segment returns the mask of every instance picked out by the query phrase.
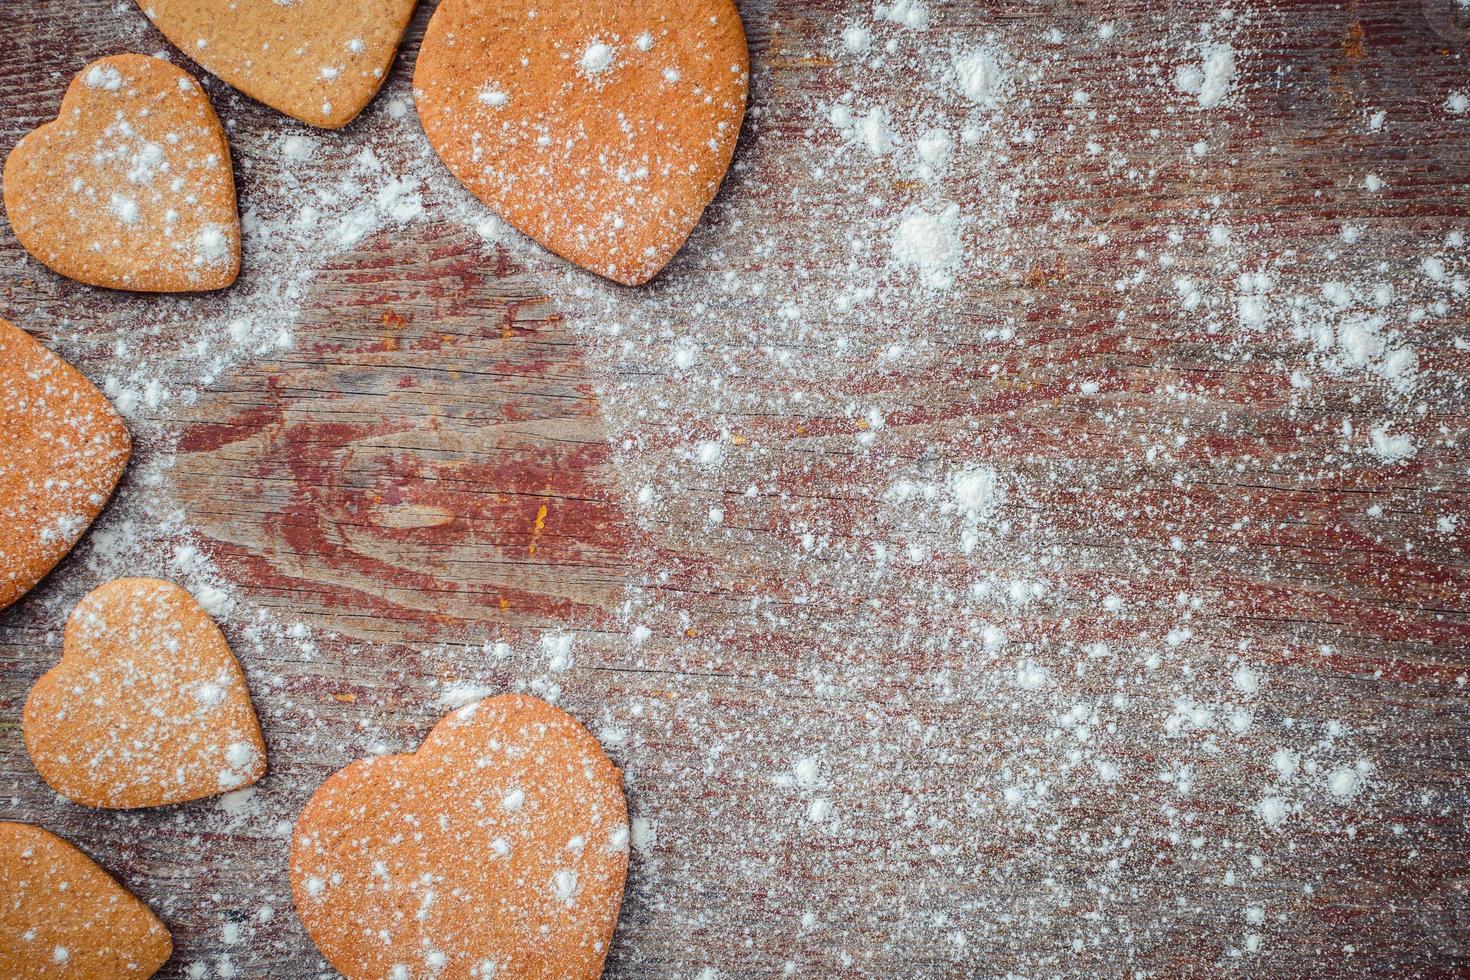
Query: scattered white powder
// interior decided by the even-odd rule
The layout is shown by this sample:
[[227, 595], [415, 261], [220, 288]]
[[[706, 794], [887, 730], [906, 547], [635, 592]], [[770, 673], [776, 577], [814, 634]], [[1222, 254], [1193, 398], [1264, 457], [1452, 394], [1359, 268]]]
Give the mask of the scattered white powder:
[[539, 642], [541, 651], [547, 662], [548, 669], [554, 672], [560, 672], [570, 669], [573, 659], [572, 653], [575, 636], [561, 633], [544, 635]]
[[140, 219], [140, 210], [137, 202], [134, 198], [114, 192], [109, 199], [109, 206], [120, 222], [127, 226], [136, 225]]
[[1346, 798], [1354, 796], [1357, 792], [1359, 787], [1359, 775], [1354, 769], [1347, 767], [1341, 767], [1332, 771], [1327, 777], [1327, 787], [1332, 796], [1340, 798]]
[[201, 682], [194, 687], [193, 694], [202, 706], [211, 707], [222, 703], [226, 695], [226, 691], [224, 687], [218, 684], [209, 682]]
[[207, 225], [200, 230], [195, 241], [195, 260], [197, 264], [216, 264], [228, 261], [232, 253], [230, 241], [222, 227], [215, 225]]
[[122, 74], [114, 67], [106, 64], [99, 64], [91, 67], [84, 77], [85, 84], [91, 88], [115, 92], [119, 91], [123, 82]]
[[926, 175], [933, 176], [941, 175], [948, 168], [954, 149], [954, 142], [947, 132], [939, 129], [932, 129], [919, 138], [915, 145], [916, 151], [925, 168]]
[[957, 205], [951, 205], [938, 214], [920, 210], [913, 211], [902, 218], [892, 236], [892, 253], [901, 265], [914, 269], [924, 285], [932, 289], [946, 289], [953, 285], [955, 272], [963, 255], [959, 231], [959, 209]]
[[695, 455], [701, 464], [707, 467], [717, 466], [723, 458], [723, 447], [718, 441], [712, 440], [700, 442], [696, 448]]
[[[802, 605], [832, 609], [832, 629], [853, 622], [824, 588], [848, 595], [855, 583], [883, 609], [865, 627], [874, 641], [917, 664], [941, 643], [963, 645], [951, 663], [964, 663], [970, 672], [958, 680], [948, 669], [922, 672], [926, 701], [941, 709], [910, 736], [899, 726], [871, 741], [846, 742], [846, 730], [828, 742], [825, 731], [807, 730], [799, 758], [776, 759], [782, 777], [804, 790], [773, 822], [807, 824], [801, 831], [811, 836], [842, 835], [853, 825], [866, 835], [873, 811], [858, 796], [844, 797], [840, 825], [826, 799], [822, 819], [813, 821], [811, 792], [826, 783], [866, 787], [895, 751], [917, 760], [944, 753], [955, 732], [943, 712], [978, 695], [1036, 722], [1004, 721], [1006, 737], [1030, 737], [1025, 754], [996, 747], [996, 764], [1016, 767], [1002, 783], [975, 787], [974, 806], [1009, 832], [1042, 819], [1060, 835], [1077, 831], [1063, 801], [1080, 797], [1093, 805], [1100, 787], [1121, 783], [1133, 797], [1108, 797], [1121, 821], [1150, 823], [1171, 798], [1203, 783], [1199, 758], [1188, 758], [1190, 737], [1209, 741], [1209, 771], [1221, 777], [1212, 790], [1239, 814], [1231, 841], [1257, 832], [1242, 824], [1271, 827], [1298, 855], [1321, 856], [1309, 839], [1288, 837], [1316, 813], [1355, 814], [1376, 787], [1363, 770], [1338, 765], [1344, 756], [1319, 748], [1321, 705], [1298, 706], [1298, 726], [1263, 747], [1236, 736], [1250, 727], [1251, 709], [1266, 718], [1274, 690], [1252, 666], [1212, 658], [1211, 643], [1235, 649], [1209, 630], [1210, 606], [1191, 606], [1199, 597], [1180, 596], [1180, 612], [1193, 632], [1170, 622], [1169, 640], [1134, 634], [1061, 652], [1035, 643], [1026, 628], [1033, 611], [1048, 617], [1079, 601], [1091, 615], [1105, 609], [1109, 628], [1123, 631], [1138, 606], [1129, 582], [1107, 582], [1108, 591], [1078, 597], [1069, 562], [1086, 546], [1048, 536], [1045, 505], [1038, 507], [1025, 488], [1007, 487], [1025, 511], [1040, 517], [1021, 536], [1004, 530], [1011, 502], [986, 497], [985, 481], [961, 488], [966, 459], [1005, 458], [1009, 436], [984, 423], [969, 442], [935, 440], [935, 461], [922, 473], [900, 467], [884, 448], [905, 433], [905, 401], [920, 397], [905, 385], [908, 372], [925, 375], [924, 389], [958, 357], [967, 370], [993, 361], [999, 368], [994, 390], [986, 377], [969, 376], [964, 397], [982, 399], [1026, 377], [1008, 362], [1034, 352], [1036, 339], [1021, 315], [971, 324], [956, 334], [955, 318], [930, 314], [951, 298], [941, 291], [885, 288], [904, 272], [927, 288], [929, 267], [946, 269], [937, 282], [951, 281], [966, 258], [958, 210], [943, 203], [950, 181], [982, 189], [973, 206], [968, 195], [963, 227], [972, 245], [975, 270], [995, 271], [998, 282], [1019, 284], [1024, 270], [1011, 262], [1010, 253], [1040, 254], [1051, 242], [1076, 234], [1100, 250], [1116, 250], [1086, 212], [1034, 215], [1017, 207], [1033, 189], [1054, 196], [1057, 177], [1033, 184], [1055, 160], [1071, 157], [1117, 161], [1104, 182], [1077, 174], [1078, 195], [1148, 187], [1148, 164], [1159, 154], [1172, 153], [1201, 170], [1227, 166], [1226, 141], [1211, 136], [1208, 153], [1193, 153], [1194, 134], [1176, 145], [1149, 142], [1144, 129], [1135, 148], [1109, 139], [1102, 124], [1080, 125], [1075, 138], [1049, 132], [1021, 113], [981, 113], [964, 87], [959, 66], [968, 47], [956, 59], [946, 32], [912, 35], [902, 29], [929, 25], [923, 4], [880, 4], [870, 22], [859, 10], [837, 19], [821, 49], [865, 56], [836, 59], [842, 89], [826, 111], [844, 136], [815, 147], [794, 139], [790, 147], [769, 149], [770, 159], [743, 158], [757, 176], [774, 163], [801, 173], [825, 194], [851, 191], [854, 216], [831, 222], [832, 234], [800, 227], [789, 235], [750, 234], [760, 214], [733, 193], [712, 211], [690, 247], [696, 254], [727, 253], [717, 272], [705, 274], [694, 263], [654, 291], [606, 291], [525, 244], [419, 157], [407, 84], [396, 80], [349, 142], [282, 129], [265, 139], [243, 132], [238, 160], [253, 176], [253, 193], [241, 198], [246, 210], [244, 252], [259, 270], [219, 298], [217, 312], [162, 325], [130, 325], [117, 333], [118, 353], [104, 359], [105, 384], [119, 405], [140, 413], [141, 446], [132, 482], [74, 560], [92, 573], [134, 560], [148, 567], [150, 550], [189, 532], [182, 516], [182, 511], [167, 491], [171, 451], [157, 449], [155, 418], [171, 421], [182, 408], [253, 359], [268, 361], [291, 349], [301, 298], [334, 255], [390, 228], [442, 218], [477, 230], [489, 252], [499, 248], [552, 284], [545, 287], [569, 307], [585, 300], [600, 316], [572, 319], [588, 346], [594, 376], [613, 379], [598, 394], [614, 447], [622, 447], [629, 507], [652, 526], [674, 514], [686, 559], [694, 563], [714, 535], [729, 534], [747, 484], [761, 495], [787, 492], [782, 464], [757, 453], [758, 439], [735, 422], [749, 408], [764, 416], [808, 415], [861, 422], [860, 431], [837, 436], [857, 459], [838, 481], [841, 494], [877, 496], [891, 481], [911, 484], [900, 505], [867, 515], [862, 547], [850, 546], [820, 517], [800, 514], [801, 498], [792, 498], [792, 528], [771, 536], [791, 548], [791, 583]], [[1191, 329], [1210, 334], [1209, 348], [1223, 359], [1239, 358], [1242, 347], [1300, 350], [1270, 369], [1293, 375], [1290, 395], [1309, 411], [1321, 411], [1323, 391], [1361, 396], [1382, 423], [1368, 433], [1350, 428], [1343, 443], [1362, 451], [1345, 466], [1372, 468], [1388, 461], [1377, 451], [1380, 443], [1415, 452], [1405, 396], [1421, 387], [1428, 402], [1434, 381], [1431, 368], [1416, 368], [1422, 328], [1447, 315], [1434, 309], [1438, 301], [1458, 316], [1453, 284], [1464, 275], [1463, 261], [1450, 254], [1413, 253], [1408, 275], [1373, 272], [1388, 237], [1375, 221], [1372, 236], [1356, 224], [1343, 224], [1328, 276], [1294, 271], [1252, 251], [1254, 230], [1234, 209], [1239, 200], [1224, 192], [1196, 215], [1160, 223], [1157, 245], [1139, 249], [1137, 268], [1122, 271], [1115, 286], [1120, 307], [1160, 295]], [[743, 750], [725, 738], [729, 720], [695, 699], [630, 705], [615, 697], [586, 718], [605, 738], [618, 761], [643, 784], [640, 807], [679, 805], [649, 788], [666, 771], [649, 741], [686, 724], [711, 746], [703, 763], [710, 772]], [[1053, 29], [1028, 39], [1001, 26], [983, 49], [1005, 53], [1004, 96], [1017, 107], [1090, 106], [1076, 118], [1111, 109], [1098, 75], [1066, 77], [1062, 86], [1034, 59], [1044, 41], [1054, 44], [1058, 68], [1070, 68], [1068, 45], [1091, 43]], [[682, 603], [674, 591], [658, 593], [639, 584], [630, 587], [624, 623], [630, 641], [623, 652], [651, 665], [690, 628], [700, 626], [700, 637], [678, 655], [691, 669], [718, 672], [731, 666], [700, 620], [699, 602]], [[822, 697], [869, 697], [868, 684], [880, 674], [910, 685], [919, 674], [890, 666], [867, 672], [857, 654], [833, 646], [822, 653], [831, 670], [816, 670], [796, 657], [793, 669]], [[1188, 703], [1163, 705], [1180, 732], [1165, 743], [1135, 729], [1119, 711], [1148, 710], [1153, 675], [1186, 688], [1191, 682], [1178, 677], [1180, 650], [1200, 674]], [[661, 855], [656, 853], [657, 825], [650, 817], [635, 817], [625, 833], [651, 881], [660, 881], [657, 864], [690, 848], [701, 860], [728, 855], [678, 831], [687, 818], [701, 813], [666, 815], [665, 826], [676, 827]], [[956, 921], [939, 919], [955, 896], [942, 881], [934, 886], [934, 907], [913, 910], [900, 924], [875, 923], [887, 943], [930, 943], [938, 936], [945, 950], [966, 948], [950, 938]], [[1163, 412], [1157, 444], [1141, 444], [1127, 464], [1151, 467], [1164, 477], [1189, 475], [1170, 455], [1197, 453], [1201, 427], [1177, 429]], [[918, 821], [936, 856], [955, 843], [954, 825], [934, 821], [935, 809], [917, 795], [905, 809], [880, 814], [887, 834], [910, 834], [891, 818]], [[539, 630], [520, 641], [503, 668], [511, 686], [542, 682], [555, 659], [539, 642]], [[1098, 493], [1096, 468], [1084, 459], [1047, 466], [1045, 476], [1087, 498]], [[1229, 79], [1216, 99], [1209, 85], [1209, 53], [1203, 49], [1192, 100], [1203, 109], [1225, 103], [1237, 84], [1233, 62], [1247, 54], [1232, 49]], [[816, 275], [789, 278], [778, 271], [783, 255], [807, 248], [828, 250], [838, 258]], [[290, 834], [269, 794], [246, 790], [251, 830]], [[996, 547], [963, 552], [956, 531], [973, 509]], [[1239, 853], [1226, 853], [1227, 887], [1239, 889], [1247, 924], [1257, 925], [1259, 906], [1243, 904], [1249, 893], [1235, 869], [1249, 867]], [[505, 688], [498, 675], [492, 684], [447, 686], [421, 694], [427, 700], [438, 694], [445, 705], [474, 693], [498, 693]], [[651, 419], [681, 418], [681, 441], [675, 450], [660, 455]], [[241, 594], [221, 604], [240, 606], [231, 635], [254, 636], [256, 607]], [[1148, 751], [1181, 754], [1155, 772], [1126, 757], [1136, 739]], [[241, 644], [242, 663], [271, 664], [270, 640], [251, 639]], [[454, 665], [436, 676], [481, 676], [478, 658], [491, 659], [475, 645], [473, 656]], [[231, 588], [210, 562], [184, 572], [149, 567]], [[911, 100], [873, 104], [874, 95], [912, 77]], [[825, 450], [802, 458], [804, 480], [827, 479]], [[1070, 861], [1092, 852], [1050, 841], [1027, 853], [1044, 858], [1048, 848]], [[732, 370], [726, 352], [733, 348], [762, 358], [758, 370]], [[1169, 816], [1167, 829], [1207, 854], [1215, 842], [1194, 843], [1188, 823]], [[385, 741], [380, 714], [360, 711], [371, 731], [359, 744]], [[877, 109], [882, 126], [881, 151], [872, 155], [866, 120]], [[264, 704], [283, 704], [267, 680], [251, 677]], [[414, 977], [437, 949], [403, 953], [423, 959], [396, 971]], [[873, 374], [843, 376], [846, 360], [874, 362]], [[952, 633], [932, 612], [941, 608], [966, 618]], [[1130, 854], [1141, 854], [1159, 842], [1151, 830], [1142, 834]], [[306, 882], [307, 895], [320, 898], [329, 884], [318, 877]], [[714, 503], [729, 518], [717, 526], [703, 522]], [[764, 596], [747, 597], [761, 613], [740, 624], [760, 627]], [[1103, 440], [1113, 422], [1099, 416], [1090, 430]], [[200, 819], [237, 819], [216, 808], [200, 808]], [[1119, 702], [1093, 695], [1103, 684], [1116, 685]], [[1182, 392], [1178, 412], [1187, 419], [1195, 392]], [[759, 346], [750, 346], [749, 321], [763, 323]], [[1262, 939], [1254, 932], [1239, 941], [1247, 949], [1258, 949]], [[860, 51], [848, 42], [853, 27], [867, 38]], [[1132, 23], [1116, 45], [1149, 27]], [[1098, 393], [1098, 383], [1079, 380], [1077, 391]], [[496, 854], [511, 845], [498, 837], [486, 846]], [[345, 735], [343, 761], [352, 756], [354, 734]], [[1446, 97], [1443, 92], [1425, 96], [1432, 110]], [[826, 919], [813, 916], [803, 927], [822, 929]], [[743, 330], [724, 312], [740, 308]], [[1299, 259], [1305, 266], [1316, 256], [1305, 245]], [[1333, 785], [1344, 785], [1351, 774], [1353, 792], [1337, 793]], [[1109, 377], [1101, 388], [1111, 393], [1123, 387]], [[1362, 180], [1360, 186], [1381, 190], [1381, 179]], [[493, 976], [498, 965], [486, 961], [480, 974]], [[1078, 91], [1092, 93], [1088, 103], [1073, 102]], [[757, 446], [730, 440], [738, 430]], [[1195, 547], [1185, 531], [1178, 550]], [[1383, 112], [1377, 111], [1373, 131], [1383, 129]], [[984, 98], [996, 99], [994, 75]], [[839, 751], [855, 744], [875, 753]], [[165, 356], [152, 353], [163, 343], [172, 343]], [[650, 574], [668, 574], [669, 565], [658, 564]], [[1026, 872], [1007, 859], [1002, 870]], [[736, 170], [731, 182], [755, 179]], [[676, 384], [649, 380], [676, 374]], [[357, 159], [366, 140], [374, 152]], [[1254, 360], [1252, 369], [1266, 372], [1265, 361]], [[931, 777], [935, 770], [919, 768], [915, 776]], [[802, 908], [781, 908], [796, 920]], [[895, 719], [913, 724], [916, 712]], [[289, 643], [308, 643], [305, 631]], [[829, 385], [836, 370], [844, 385]], [[1066, 282], [1080, 281], [1069, 266]], [[406, 120], [399, 132], [388, 120]], [[1381, 408], [1376, 398], [1398, 399]], [[1181, 241], [1165, 240], [1177, 228]], [[773, 847], [786, 842], [772, 832]], [[737, 765], [760, 765], [742, 757]], [[936, 646], [923, 647], [925, 633]]]
[[1024, 661], [1016, 667], [1015, 676], [1015, 683], [1018, 688], [1027, 691], [1036, 691], [1046, 687], [1048, 676], [1046, 671], [1038, 665], [1031, 661]]
[[487, 685], [464, 682], [453, 682], [443, 686], [438, 702], [444, 707], [451, 710], [462, 708], [498, 693], [496, 689]]
[[578, 876], [576, 870], [564, 869], [557, 871], [553, 877], [553, 893], [556, 900], [566, 904], [572, 904], [578, 890]]
[[929, 12], [923, 0], [897, 0], [889, 4], [879, 4], [876, 9], [876, 14], [880, 19], [895, 23], [911, 30], [923, 31], [929, 27]]
[[1219, 106], [1229, 94], [1235, 82], [1237, 71], [1235, 50], [1228, 44], [1208, 44], [1201, 47], [1202, 61], [1199, 65], [1182, 66], [1176, 74], [1175, 83], [1180, 90], [1195, 97], [1200, 108], [1209, 109]]
[[1412, 436], [1406, 434], [1395, 434], [1389, 431], [1389, 423], [1382, 423], [1371, 430], [1370, 436], [1372, 452], [1385, 462], [1394, 463], [1413, 457], [1418, 451]]
[[954, 66], [957, 86], [966, 98], [980, 105], [993, 106], [1000, 88], [1000, 71], [995, 56], [986, 48], [977, 48], [955, 61]]
[[579, 63], [583, 71], [590, 75], [597, 75], [607, 70], [613, 65], [616, 53], [613, 47], [601, 41], [593, 41], [584, 51], [580, 59]]
[[249, 777], [248, 769], [253, 765], [256, 759], [256, 749], [252, 744], [241, 742], [234, 742], [227, 747], [225, 755], [228, 768], [221, 770], [218, 775], [218, 784], [223, 789], [235, 789], [245, 783]]
[[151, 184], [158, 174], [167, 170], [168, 165], [163, 147], [157, 143], [143, 142], [131, 156], [127, 178], [130, 182], [140, 184]]
[[379, 214], [398, 224], [406, 224], [422, 218], [426, 212], [424, 203], [417, 180], [407, 177], [389, 181], [379, 189], [376, 202]]
[[644, 816], [637, 816], [632, 819], [630, 825], [630, 838], [633, 848], [642, 853], [650, 852], [655, 847], [657, 836], [657, 823]]
[[858, 124], [857, 129], [860, 140], [869, 153], [876, 157], [880, 157], [888, 153], [893, 147], [893, 138], [888, 122], [887, 110], [881, 107], [872, 107]]
[[1270, 796], [1262, 799], [1256, 806], [1256, 813], [1266, 826], [1272, 828], [1278, 828], [1285, 820], [1288, 812], [1287, 805], [1280, 797]]
[[1239, 321], [1243, 327], [1253, 330], [1263, 329], [1269, 321], [1269, 305], [1267, 297], [1271, 291], [1273, 283], [1269, 276], [1262, 273], [1246, 273], [1237, 278], [1237, 288], [1240, 294], [1237, 301], [1237, 311]]
[[957, 506], [968, 519], [978, 521], [988, 517], [995, 507], [998, 497], [997, 475], [994, 469], [983, 465], [954, 471], [949, 478], [950, 491]]
[[314, 145], [311, 139], [301, 134], [293, 134], [281, 142], [280, 147], [281, 152], [286, 159], [299, 162], [308, 160], [312, 157], [314, 150]]

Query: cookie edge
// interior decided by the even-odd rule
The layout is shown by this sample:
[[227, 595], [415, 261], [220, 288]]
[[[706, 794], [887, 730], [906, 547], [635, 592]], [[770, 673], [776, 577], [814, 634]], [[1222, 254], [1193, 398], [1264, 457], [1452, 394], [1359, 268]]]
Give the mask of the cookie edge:
[[103, 501], [85, 525], [42, 573], [9, 599], [5, 599], [3, 586], [0, 586], [0, 612], [25, 597], [62, 564], [111, 503], [131, 460], [133, 444], [131, 434], [123, 417], [103, 391], [74, 365], [48, 347], [27, 331], [4, 318], [0, 318], [0, 333], [13, 335], [21, 346], [28, 342], [40, 351], [39, 358], [53, 358], [88, 395], [89, 401], [94, 394], [97, 413], [109, 415], [111, 423], [109, 427], [115, 437], [121, 436], [122, 456], [111, 479]]
[[74, 856], [95, 870], [115, 887], [117, 891], [143, 913], [143, 918], [152, 922], [161, 933], [161, 949], [152, 952], [161, 952], [161, 956], [148, 972], [140, 975], [140, 980], [145, 980], [157, 974], [172, 956], [174, 950], [172, 933], [165, 922], [156, 914], [150, 906], [126, 887], [104, 867], [79, 847], [67, 839], [36, 824], [15, 820], [0, 820], [0, 835], [12, 833], [22, 836], [33, 834], [49, 844], [56, 845], [62, 853]]

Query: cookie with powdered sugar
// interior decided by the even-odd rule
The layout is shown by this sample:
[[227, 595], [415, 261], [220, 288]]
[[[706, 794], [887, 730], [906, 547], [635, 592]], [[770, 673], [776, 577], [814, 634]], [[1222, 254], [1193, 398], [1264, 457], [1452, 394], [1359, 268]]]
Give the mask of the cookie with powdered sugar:
[[67, 89], [57, 118], [26, 135], [9, 154], [4, 167], [4, 203], [11, 227], [26, 250], [56, 273], [96, 286], [146, 292], [216, 291], [233, 283], [240, 269], [240, 227], [230, 152], [223, 128], [204, 91], [189, 74], [161, 59], [125, 53], [99, 60], [82, 69]]
[[324, 128], [338, 128], [353, 120], [369, 103], [385, 81], [417, 0], [139, 0], [139, 5], [154, 25], [191, 59], [238, 90], [298, 120]]
[[10, 980], [42, 980], [46, 978], [145, 979], [155, 974], [173, 952], [169, 930], [140, 900], [128, 892], [92, 859], [65, 840], [41, 828], [18, 822], [0, 822], [0, 975]]
[[569, 714], [535, 697], [510, 695], [490, 698], [462, 707], [439, 722], [416, 752], [363, 759], [333, 774], [315, 793], [296, 823], [291, 850], [291, 884], [300, 920], [329, 962], [345, 976], [396, 978], [554, 977], [587, 980], [600, 976], [617, 920], [627, 871], [629, 828], [620, 772], [606, 756], [595, 738]]
[[533, 0], [444, 0], [433, 13], [413, 76], [417, 108], [429, 141], [454, 176], [504, 219], [557, 254], [593, 272], [629, 286], [654, 277], [681, 248], [717, 192], [730, 164], [748, 101], [748, 54], [742, 22], [733, 0], [618, 0], [603, 3]]
[[243, 672], [218, 627], [193, 597], [178, 585], [154, 579], [130, 578], [111, 581], [83, 597], [66, 622], [61, 661], [34, 684], [23, 710], [22, 731], [31, 760], [44, 780], [61, 795], [85, 806], [114, 809], [153, 807], [189, 801], [244, 788], [259, 780], [266, 772], [266, 750]]
[[50, 572], [67, 554], [107, 504], [127, 465], [132, 444], [125, 423], [103, 393], [76, 369], [19, 328], [0, 319], [0, 432], [5, 451], [0, 457], [0, 610], [15, 602]]

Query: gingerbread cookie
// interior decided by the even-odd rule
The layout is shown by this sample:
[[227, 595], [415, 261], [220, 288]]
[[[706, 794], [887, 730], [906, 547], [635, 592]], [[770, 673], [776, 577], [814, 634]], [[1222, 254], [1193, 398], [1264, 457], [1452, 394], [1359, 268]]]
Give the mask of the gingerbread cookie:
[[115, 809], [158, 806], [193, 800], [241, 788], [257, 781], [266, 772], [266, 752], [244, 676], [219, 629], [188, 592], [168, 582], [139, 578], [114, 580], [85, 595], [67, 621], [61, 661], [36, 682], [25, 704], [22, 727], [26, 747], [39, 773], [54, 790], [79, 804]]
[[166, 926], [138, 899], [129, 893], [87, 856], [65, 840], [42, 829], [24, 823], [0, 822], [0, 975], [10, 980], [38, 980], [51, 977], [105, 980], [151, 977], [172, 954], [172, 941]]
[[198, 64], [246, 94], [298, 120], [321, 127], [338, 128], [353, 120], [370, 101], [385, 81], [417, 0], [138, 0], [145, 14], [165, 36]]
[[453, 174], [502, 217], [556, 253], [596, 273], [628, 285], [642, 284], [657, 274], [680, 249], [716, 193], [729, 166], [747, 104], [748, 56], [743, 28], [733, 0], [615, 0], [591, 4], [576, 0], [443, 0], [430, 21], [414, 75], [417, 106], [428, 139]]
[[160, 59], [125, 53], [93, 62], [74, 78], [63, 99], [58, 118], [29, 133], [11, 152], [4, 167], [4, 201], [11, 226], [23, 246], [43, 264], [63, 275], [96, 286], [150, 292], [219, 290], [235, 281], [240, 265], [240, 229], [230, 155], [223, 129], [203, 90], [187, 73]]
[[0, 610], [9, 606], [35, 585], [65, 556], [106, 505], [126, 466], [131, 446], [127, 427], [103, 394], [78, 371], [14, 325], [0, 319], [0, 428], [5, 452], [0, 453]]
[[620, 774], [590, 733], [566, 713], [533, 696], [493, 697], [459, 709], [438, 723], [417, 752], [359, 760], [331, 776], [315, 793], [297, 822], [291, 849], [291, 884], [300, 919], [329, 962], [348, 978], [594, 978], [600, 976], [619, 910], [627, 869], [628, 824]]

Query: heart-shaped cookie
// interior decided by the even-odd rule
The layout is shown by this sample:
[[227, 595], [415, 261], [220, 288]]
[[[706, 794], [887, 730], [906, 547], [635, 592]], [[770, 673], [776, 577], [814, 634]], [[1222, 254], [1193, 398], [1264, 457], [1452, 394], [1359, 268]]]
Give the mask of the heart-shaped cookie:
[[618, 915], [627, 870], [628, 827], [620, 774], [590, 733], [566, 713], [535, 697], [513, 695], [490, 698], [457, 710], [438, 723], [416, 753], [363, 759], [333, 774], [316, 792], [297, 821], [291, 851], [292, 890], [300, 918], [328, 961], [348, 978], [594, 978], [600, 976]]
[[244, 93], [292, 117], [319, 127], [338, 128], [353, 120], [371, 100], [386, 79], [400, 41], [418, 0], [137, 0], [147, 16], [166, 37], [202, 67]]
[[172, 954], [172, 938], [163, 923], [140, 901], [73, 845], [48, 831], [24, 823], [0, 822], [0, 974], [11, 980], [39, 980], [43, 978], [150, 978]]
[[127, 427], [103, 394], [78, 371], [14, 325], [0, 319], [0, 430], [5, 450], [0, 456], [0, 610], [9, 606], [35, 585], [64, 557], [104, 507], [124, 471], [131, 450]]
[[4, 167], [4, 201], [11, 226], [23, 246], [43, 264], [63, 275], [95, 286], [149, 292], [179, 292], [221, 289], [235, 281], [240, 265], [240, 229], [230, 154], [224, 131], [206, 95], [190, 75], [161, 59], [126, 53], [93, 62], [74, 78], [65, 95], [57, 119], [27, 134], [11, 152]]
[[652, 278], [678, 252], [715, 195], [728, 169], [744, 116], [748, 87], [748, 55], [743, 28], [733, 0], [496, 0], [443, 0], [430, 21], [414, 74], [417, 108], [430, 142], [453, 174], [502, 217], [559, 255], [622, 284], [638, 285]]
[[26, 747], [39, 773], [59, 794], [84, 805], [115, 809], [158, 806], [188, 801], [241, 788], [257, 781], [266, 772], [266, 752], [242, 670], [215, 623], [186, 590], [165, 581], [136, 578], [111, 581], [83, 597], [67, 621], [61, 661], [35, 683], [24, 707], [22, 726]]

